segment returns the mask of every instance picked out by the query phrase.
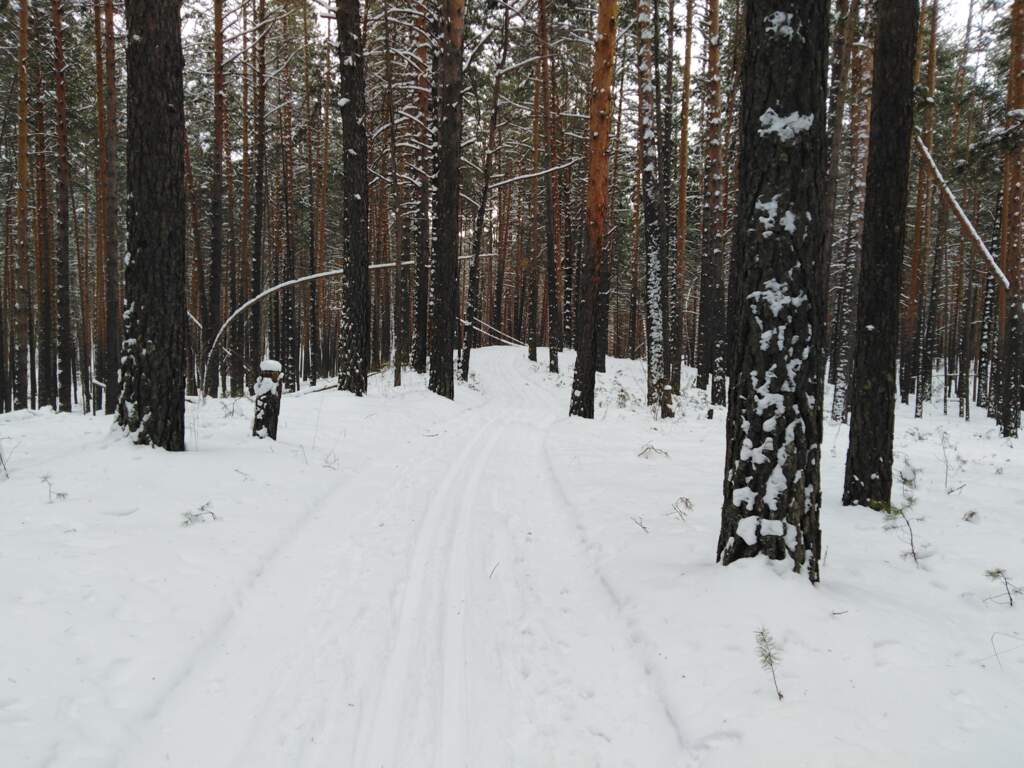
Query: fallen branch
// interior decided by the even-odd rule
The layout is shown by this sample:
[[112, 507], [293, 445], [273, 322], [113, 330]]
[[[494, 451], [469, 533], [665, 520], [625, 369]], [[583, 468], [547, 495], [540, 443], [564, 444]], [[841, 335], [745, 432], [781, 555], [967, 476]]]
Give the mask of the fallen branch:
[[934, 179], [960, 223], [965, 234], [985, 258], [995, 277], [1000, 281], [1004, 288], [1008, 290], [1010, 286], [1009, 280], [999, 267], [995, 259], [954, 196], [931, 154], [919, 135], [915, 134], [915, 143]]

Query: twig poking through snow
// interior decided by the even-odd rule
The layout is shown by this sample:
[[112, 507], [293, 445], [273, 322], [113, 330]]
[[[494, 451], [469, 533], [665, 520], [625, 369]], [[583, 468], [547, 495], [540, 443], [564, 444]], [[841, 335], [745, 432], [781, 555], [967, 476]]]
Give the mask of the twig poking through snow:
[[644, 458], [651, 458], [655, 456], [661, 456], [667, 458], [669, 457], [668, 452], [658, 448], [649, 442], [644, 445], [638, 454], [639, 457]]
[[[990, 580], [1002, 583], [1010, 607], [1014, 606], [1013, 594], [1021, 594], [1024, 590], [1016, 586], [1010, 579], [1007, 572], [1002, 568], [994, 568], [986, 571], [986, 575]], [[995, 597], [1001, 598], [1002, 594]]]
[[649, 529], [644, 522], [642, 517], [636, 516], [631, 516], [630, 519], [642, 530], [646, 533], [650, 533]]
[[183, 513], [182, 527], [188, 527], [209, 520], [214, 520], [218, 519], [214, 512], [210, 508], [213, 504], [209, 501], [201, 505], [197, 511], [189, 510]]

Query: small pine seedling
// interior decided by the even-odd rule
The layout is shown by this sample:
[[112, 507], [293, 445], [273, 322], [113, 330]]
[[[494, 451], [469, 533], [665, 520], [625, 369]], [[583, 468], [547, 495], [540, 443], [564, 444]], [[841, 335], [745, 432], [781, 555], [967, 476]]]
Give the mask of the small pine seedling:
[[885, 514], [886, 518], [885, 528], [890, 529], [897, 529], [902, 527], [908, 535], [909, 550], [904, 553], [904, 557], [911, 557], [916, 566], [920, 567], [919, 558], [923, 556], [918, 550], [915, 540], [913, 528], [909, 516], [905, 513], [914, 505], [914, 499], [910, 498], [906, 506], [900, 507], [883, 501], [873, 501], [869, 503], [870, 507]]
[[755, 634], [759, 660], [762, 668], [771, 672], [774, 688], [779, 700], [783, 701], [783, 695], [778, 685], [776, 673], [776, 666], [781, 662], [781, 652], [767, 628], [761, 627]]
[[51, 504], [55, 501], [65, 501], [68, 496], [66, 492], [58, 491], [54, 489], [51, 476], [48, 474], [41, 477], [41, 481], [47, 485], [49, 498], [47, 502]]

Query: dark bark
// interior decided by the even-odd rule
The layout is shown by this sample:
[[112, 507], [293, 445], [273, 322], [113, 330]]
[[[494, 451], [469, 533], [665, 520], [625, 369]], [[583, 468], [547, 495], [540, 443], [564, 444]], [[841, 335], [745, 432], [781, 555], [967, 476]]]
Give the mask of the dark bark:
[[28, 86], [29, 22], [28, 4], [23, 2], [18, 4], [19, 28], [18, 69], [19, 77], [16, 202], [15, 219], [15, 247], [17, 255], [9, 274], [13, 272], [11, 348], [10, 354], [12, 374], [12, 410], [29, 408], [29, 353], [31, 295], [28, 281], [29, 263], [28, 240], [28, 195], [29, 181], [28, 158]]
[[647, 405], [659, 404], [662, 417], [671, 416], [671, 396], [666, 367], [667, 338], [670, 323], [667, 314], [666, 275], [669, 269], [666, 241], [663, 188], [657, 172], [661, 166], [657, 141], [658, 123], [656, 96], [658, 89], [658, 69], [652, 43], [657, 34], [653, 24], [651, 0], [640, 0], [638, 7], [639, 104], [638, 115], [638, 158], [641, 165], [641, 200], [643, 216], [643, 243], [645, 274], [647, 389]]
[[56, 251], [57, 273], [56, 287], [57, 309], [57, 400], [59, 411], [71, 412], [72, 404], [74, 347], [72, 338], [73, 324], [71, 312], [69, 234], [69, 203], [70, 167], [68, 154], [67, 117], [67, 100], [64, 71], [65, 65], [63, 42], [63, 9], [61, 0], [51, 0], [51, 17], [54, 42], [54, 79], [56, 110], [57, 165], [57, 216]]
[[703, 248], [701, 256], [700, 301], [700, 351], [698, 386], [705, 387], [710, 377], [712, 404], [721, 405], [726, 403], [725, 370], [726, 342], [725, 338], [726, 308], [724, 249], [722, 221], [726, 192], [723, 152], [723, 115], [721, 105], [720, 63], [721, 33], [718, 0], [708, 0], [706, 47], [707, 54], [705, 98], [705, 152], [704, 185], [702, 214]]
[[118, 406], [118, 424], [136, 435], [137, 442], [176, 451], [184, 449], [185, 307], [184, 240], [185, 233], [183, 71], [179, 0], [127, 0], [127, 114], [128, 256], [126, 270], [126, 332], [121, 358], [122, 393]]
[[49, 188], [48, 159], [41, 71], [36, 71], [36, 89], [37, 97], [35, 141], [36, 181], [35, 235], [36, 239], [36, 274], [38, 294], [38, 353], [37, 357], [38, 383], [37, 403], [39, 407], [56, 407], [56, 351], [54, 343], [54, 283]]
[[214, 106], [214, 140], [211, 155], [211, 168], [209, 214], [210, 239], [208, 285], [201, 285], [200, 290], [208, 290], [206, 302], [206, 313], [203, 318], [204, 336], [203, 362], [209, 369], [203, 368], [202, 390], [213, 397], [218, 397], [219, 385], [220, 353], [211, 347], [221, 323], [222, 261], [223, 243], [223, 181], [225, 104], [223, 70], [223, 10], [224, 0], [213, 0], [214, 46], [213, 98]]
[[453, 349], [457, 332], [458, 282], [460, 160], [461, 156], [464, 4], [463, 0], [446, 0], [441, 21], [442, 27], [437, 75], [438, 85], [437, 168], [435, 202], [435, 250], [433, 254], [429, 388], [433, 392], [449, 399], [454, 399], [454, 372]]
[[428, 150], [434, 140], [432, 129], [433, 105], [430, 74], [433, 70], [436, 35], [436, 18], [425, 1], [417, 4], [420, 14], [417, 19], [417, 31], [419, 42], [416, 52], [418, 68], [416, 109], [420, 130], [420, 145], [417, 199], [418, 203], [412, 234], [416, 241], [413, 322], [413, 344], [411, 365], [415, 371], [422, 374], [427, 371], [428, 326], [430, 299], [430, 279], [431, 236], [430, 226], [433, 153]]
[[990, 386], [992, 377], [993, 361], [996, 342], [995, 336], [996, 318], [996, 286], [993, 274], [988, 274], [985, 279], [982, 312], [976, 381], [976, 403], [979, 408], [990, 408]]
[[824, 237], [822, 212], [826, 175], [826, 141], [824, 121], [810, 117], [825, 114], [828, 24], [828, 0], [748, 0], [746, 7], [746, 51], [743, 64], [740, 122], [741, 138], [735, 239], [737, 302], [732, 349], [724, 494], [718, 556], [723, 564], [760, 554], [776, 559], [792, 558], [795, 572], [805, 568], [812, 583], [818, 580], [821, 551], [820, 514], [820, 445], [822, 422], [822, 369], [825, 302], [818, 270]]
[[[253, 224], [251, 266], [251, 295], [256, 297], [263, 289], [263, 254], [266, 181], [266, 93], [267, 89], [266, 58], [266, 37], [269, 32], [269, 25], [264, 26], [266, 19], [266, 0], [260, 0], [256, 14], [255, 69], [254, 129], [255, 137], [255, 173], [253, 197]], [[257, 303], [251, 308], [249, 320], [249, 350], [251, 369], [254, 373], [259, 370], [259, 364], [264, 354], [264, 335], [262, 327], [262, 311]]]
[[[556, 263], [555, 207], [552, 190], [558, 180], [557, 173], [544, 177], [544, 209], [546, 286], [549, 357], [549, 372], [558, 373], [558, 355], [562, 347], [564, 314], [558, 303], [558, 273]], [[541, 50], [541, 111], [545, 143], [545, 167], [553, 167], [557, 162], [554, 150], [554, 140], [551, 115], [555, 111], [551, 92], [546, 0], [538, 0], [538, 32]]]
[[[493, 164], [493, 156], [496, 150], [497, 125], [499, 114], [499, 102], [502, 74], [507, 58], [508, 46], [509, 14], [506, 9], [503, 22], [501, 52], [492, 91], [490, 115], [481, 186], [473, 233], [469, 281], [460, 365], [460, 380], [468, 380], [471, 351], [476, 344], [477, 331], [476, 326], [478, 315], [482, 306], [480, 291], [480, 269], [479, 265]], [[557, 371], [557, 356], [554, 367]]]
[[877, 37], [874, 61], [871, 121], [860, 284], [853, 375], [850, 440], [843, 497], [843, 504], [889, 503], [892, 483], [892, 449], [896, 386], [896, 352], [899, 335], [900, 274], [904, 241], [912, 126], [913, 65], [918, 19], [918, 0], [901, 0], [877, 4]]
[[104, 92], [106, 125], [104, 134], [103, 151], [105, 156], [104, 203], [104, 255], [106, 260], [105, 281], [105, 350], [103, 375], [105, 379], [104, 407], [107, 414], [113, 414], [119, 397], [119, 385], [118, 381], [119, 361], [117, 352], [121, 346], [121, 303], [119, 299], [119, 288], [122, 261], [119, 249], [119, 225], [117, 183], [117, 120], [113, 0], [105, 0], [104, 25]]
[[344, 197], [345, 271], [343, 279], [343, 310], [341, 364], [338, 387], [360, 396], [366, 393], [370, 348], [369, 247], [368, 224], [367, 141], [365, 122], [365, 63], [363, 52], [362, 22], [359, 0], [337, 0], [338, 50], [340, 65], [339, 92], [345, 101], [342, 110]]

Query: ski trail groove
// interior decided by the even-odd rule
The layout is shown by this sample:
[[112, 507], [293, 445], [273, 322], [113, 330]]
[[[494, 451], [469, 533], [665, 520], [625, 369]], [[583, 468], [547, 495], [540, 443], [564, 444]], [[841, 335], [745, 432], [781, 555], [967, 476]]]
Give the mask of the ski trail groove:
[[[394, 631], [394, 639], [383, 673], [371, 720], [360, 726], [354, 765], [397, 767], [395, 730], [401, 730], [407, 702], [412, 701], [419, 705], [416, 714], [421, 714], [424, 705], [410, 689], [410, 675], [422, 643], [436, 643], [435, 652], [446, 654], [435, 660], [443, 665], [444, 680], [442, 697], [451, 702], [464, 693], [464, 682], [457, 685], [446, 680], [448, 667], [465, 663], [444, 650], [445, 629], [457, 638], [461, 636], [457, 616], [447, 616], [443, 624], [439, 615], [433, 615], [428, 601], [432, 596], [436, 603], [448, 603], [446, 594], [427, 595], [428, 590], [439, 587], [433, 572], [438, 555], [447, 555], [449, 572], [453, 555], [451, 543], [438, 542], [445, 534], [446, 522], [451, 523], [451, 494], [469, 466], [471, 473], [481, 473], [498, 435], [487, 435], [497, 419], [486, 422], [477, 429], [451, 464], [428, 502], [416, 539], [407, 576], [401, 591], [399, 615]], [[437, 746], [438, 751], [452, 753], [462, 748], [450, 725], [442, 731], [443, 739]], [[479, 445], [488, 441], [488, 449], [473, 455]], [[417, 670], [422, 676], [431, 670]], [[464, 611], [464, 606], [458, 606], [459, 615]], [[422, 633], [435, 633], [425, 638]]]

